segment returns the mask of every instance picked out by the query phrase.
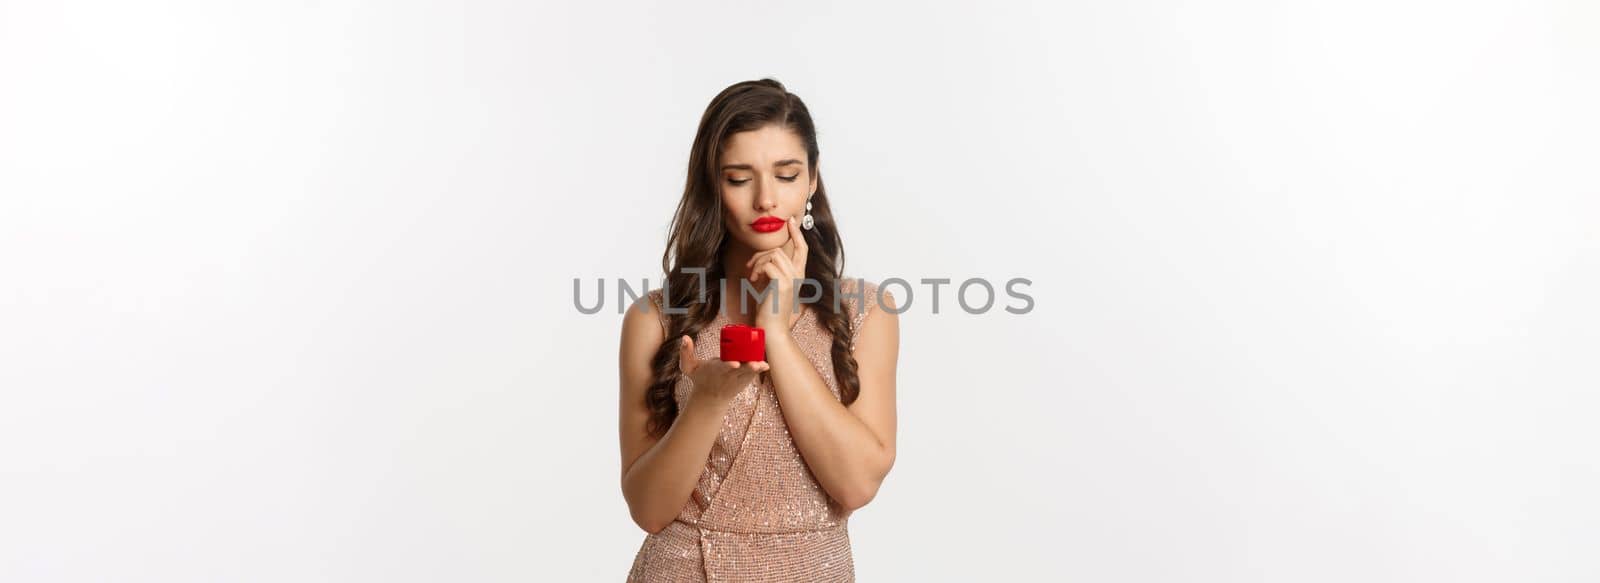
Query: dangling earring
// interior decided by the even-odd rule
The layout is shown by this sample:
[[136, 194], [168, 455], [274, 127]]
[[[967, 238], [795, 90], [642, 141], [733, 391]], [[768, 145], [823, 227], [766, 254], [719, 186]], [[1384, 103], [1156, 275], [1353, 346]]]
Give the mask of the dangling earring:
[[808, 194], [808, 198], [805, 207], [805, 213], [802, 218], [801, 225], [804, 230], [812, 230], [814, 225], [814, 220], [811, 214], [812, 206], [810, 199], [812, 195]]

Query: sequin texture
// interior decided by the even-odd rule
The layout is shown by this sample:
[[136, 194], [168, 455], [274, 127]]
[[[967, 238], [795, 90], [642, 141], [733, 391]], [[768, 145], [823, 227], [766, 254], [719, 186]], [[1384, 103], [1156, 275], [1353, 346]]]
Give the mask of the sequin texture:
[[[649, 582], [708, 581], [855, 581], [853, 560], [847, 527], [849, 512], [829, 497], [806, 465], [786, 426], [775, 389], [767, 375], [762, 375], [732, 400], [694, 492], [669, 527], [644, 538], [628, 576], [628, 581]], [[840, 393], [832, 372], [831, 333], [818, 320], [814, 310], [833, 307], [811, 303], [794, 324], [791, 334], [836, 399]], [[865, 318], [877, 305], [877, 285], [861, 280], [841, 280], [841, 303], [851, 318], [853, 333], [858, 333]], [[696, 358], [716, 359], [720, 328], [731, 321], [721, 312], [700, 334], [695, 343]], [[693, 389], [689, 379], [681, 376], [674, 388], [674, 397], [682, 408]], [[665, 331], [666, 322], [661, 310], [661, 290], [648, 292]]]

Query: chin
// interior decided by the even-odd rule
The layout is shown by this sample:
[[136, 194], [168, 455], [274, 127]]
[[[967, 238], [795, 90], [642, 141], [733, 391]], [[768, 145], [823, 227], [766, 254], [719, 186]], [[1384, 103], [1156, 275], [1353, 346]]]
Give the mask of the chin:
[[788, 239], [781, 237], [767, 236], [784, 233], [780, 231], [776, 233], [759, 235], [755, 243], [752, 247], [757, 251], [764, 251], [782, 247]]
[[747, 227], [744, 232], [737, 234], [736, 238], [747, 246], [758, 252], [780, 247], [787, 241], [782, 235], [785, 232], [781, 230], [771, 233], [761, 233]]

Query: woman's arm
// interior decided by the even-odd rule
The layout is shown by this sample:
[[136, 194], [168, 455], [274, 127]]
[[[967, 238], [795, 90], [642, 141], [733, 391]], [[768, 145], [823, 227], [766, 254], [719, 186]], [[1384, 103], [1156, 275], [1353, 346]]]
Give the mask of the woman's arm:
[[[767, 357], [783, 414], [793, 440], [822, 487], [843, 506], [852, 511], [871, 501], [894, 462], [896, 426], [895, 391], [898, 344], [898, 319], [892, 294], [884, 292], [883, 307], [864, 318], [854, 351], [860, 380], [859, 397], [847, 407], [834, 397], [819, 374], [786, 330], [767, 336]], [[869, 293], [865, 301], [876, 301]]]
[[664, 334], [652, 304], [647, 296], [628, 309], [623, 322], [620, 356], [621, 389], [619, 427], [622, 467], [621, 486], [633, 520], [648, 533], [659, 532], [674, 520], [692, 494], [732, 399], [709, 391], [695, 391], [668, 431], [657, 439], [646, 432], [650, 414], [645, 402], [645, 394], [652, 380], [651, 360], [663, 341]]

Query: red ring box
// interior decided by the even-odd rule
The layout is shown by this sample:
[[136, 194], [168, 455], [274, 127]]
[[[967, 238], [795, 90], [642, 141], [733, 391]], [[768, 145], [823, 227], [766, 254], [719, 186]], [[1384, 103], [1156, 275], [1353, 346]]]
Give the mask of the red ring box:
[[753, 362], [765, 360], [764, 343], [764, 332], [762, 328], [736, 324], [732, 324], [721, 327], [720, 336], [720, 360], [727, 361]]

